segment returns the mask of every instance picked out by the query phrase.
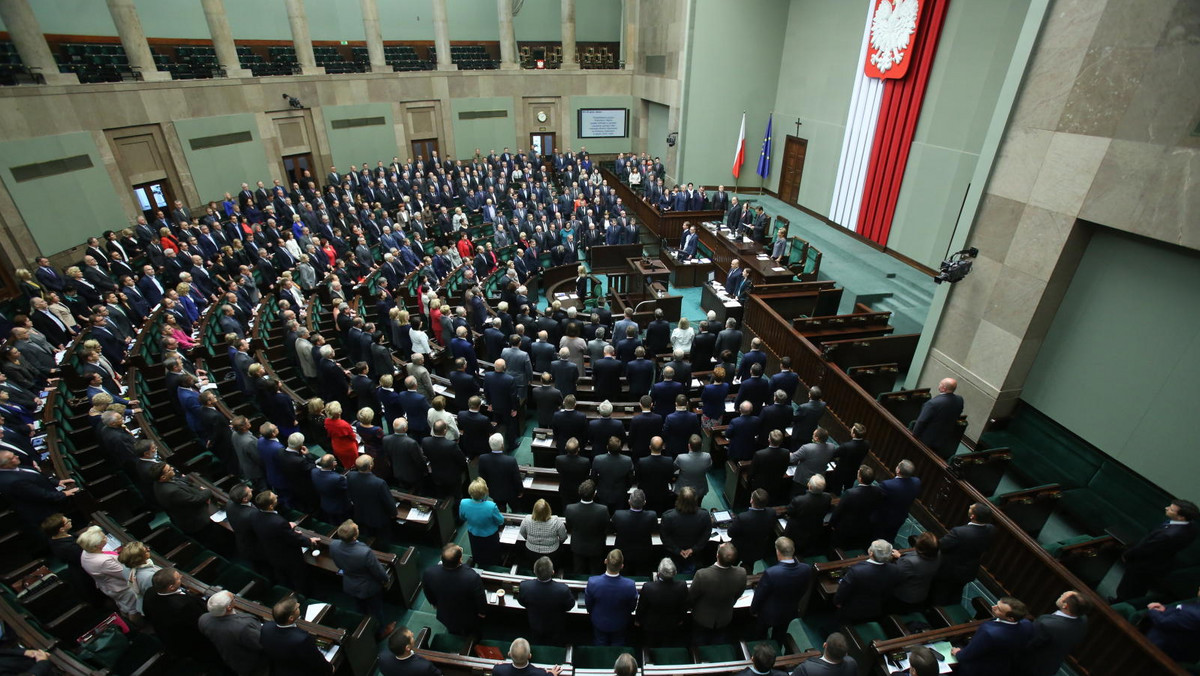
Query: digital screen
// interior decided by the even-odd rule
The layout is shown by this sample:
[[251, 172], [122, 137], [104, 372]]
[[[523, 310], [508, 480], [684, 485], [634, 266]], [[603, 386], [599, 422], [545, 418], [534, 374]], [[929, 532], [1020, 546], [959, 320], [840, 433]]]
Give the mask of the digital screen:
[[628, 126], [629, 110], [620, 108], [606, 108], [602, 109], [578, 109], [578, 138], [582, 139], [591, 138], [623, 138], [628, 137]]

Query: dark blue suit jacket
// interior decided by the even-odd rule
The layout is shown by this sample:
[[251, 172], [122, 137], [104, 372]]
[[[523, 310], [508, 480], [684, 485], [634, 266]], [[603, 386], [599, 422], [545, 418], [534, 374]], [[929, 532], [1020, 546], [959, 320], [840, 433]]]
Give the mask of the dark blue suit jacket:
[[900, 527], [904, 522], [908, 515], [909, 508], [920, 492], [921, 480], [917, 477], [903, 478], [894, 478], [878, 482], [883, 494], [883, 499], [877, 507], [872, 519], [876, 537], [893, 541]]
[[520, 582], [519, 593], [520, 603], [526, 608], [528, 621], [534, 633], [539, 635], [552, 634], [561, 634], [567, 625], [567, 614], [576, 604], [575, 597], [564, 583], [552, 580], [546, 581], [533, 579]]
[[756, 416], [739, 415], [730, 422], [729, 427], [724, 433], [729, 442], [727, 456], [729, 460], [751, 460], [757, 448], [757, 440], [761, 426], [761, 420]]
[[634, 580], [624, 577], [613, 577], [604, 574], [590, 577], [585, 592], [586, 606], [590, 614], [593, 626], [596, 630], [608, 632], [619, 632], [627, 628], [633, 611], [636, 605], [638, 594]]
[[644, 358], [630, 361], [626, 366], [626, 376], [629, 389], [629, 399], [633, 400], [638, 399], [642, 396], [649, 394], [655, 377], [655, 367], [653, 362]]
[[624, 442], [626, 438], [625, 428], [621, 421], [610, 418], [599, 418], [588, 421], [588, 435], [591, 450], [590, 457], [594, 458], [606, 453], [607, 443], [610, 437], [616, 437]]
[[485, 374], [484, 379], [484, 391], [487, 399], [497, 417], [498, 422], [507, 419], [516, 404], [516, 388], [514, 378], [506, 372], [500, 373], [492, 371]]
[[430, 429], [427, 414], [431, 404], [426, 397], [416, 390], [408, 390], [398, 393], [400, 403], [403, 409], [411, 431], [421, 433], [427, 433]]
[[680, 411], [676, 410], [665, 417], [661, 434], [666, 442], [665, 451], [666, 455], [675, 456], [687, 452], [688, 439], [694, 434], [701, 434], [701, 425], [699, 417], [691, 411]]
[[765, 377], [761, 377], [755, 378], [747, 378], [741, 382], [735, 402], [738, 406], [743, 401], [748, 401], [753, 404], [755, 415], [759, 414], [766, 403], [771, 400], [771, 393], [769, 384]]
[[310, 674], [314, 676], [333, 673], [331, 664], [326, 661], [318, 649], [314, 637], [298, 627], [280, 627], [274, 622], [265, 622], [261, 628], [260, 644], [271, 668], [271, 674]]
[[664, 380], [654, 385], [651, 389], [651, 394], [654, 412], [664, 416], [667, 416], [675, 410], [675, 400], [678, 395], [685, 393], [685, 387], [683, 383], [673, 380], [668, 381]]
[[772, 626], [787, 623], [797, 615], [799, 602], [812, 584], [812, 567], [808, 563], [794, 561], [788, 562], [781, 562], [766, 569], [763, 574], [755, 590], [750, 611], [759, 618], [760, 623]]
[[634, 460], [649, 455], [650, 442], [653, 437], [662, 434], [664, 421], [663, 417], [653, 412], [637, 414], [630, 422], [629, 438], [630, 454]]
[[334, 470], [326, 471], [314, 467], [311, 471], [312, 482], [320, 500], [320, 507], [328, 516], [343, 518], [350, 514], [352, 507], [349, 497], [346, 477]]
[[1022, 620], [1014, 624], [994, 620], [980, 625], [968, 644], [957, 655], [958, 662], [957, 675], [962, 676], [1006, 676], [1011, 673], [1012, 656], [1021, 654], [1031, 638], [1033, 631], [1031, 621]]

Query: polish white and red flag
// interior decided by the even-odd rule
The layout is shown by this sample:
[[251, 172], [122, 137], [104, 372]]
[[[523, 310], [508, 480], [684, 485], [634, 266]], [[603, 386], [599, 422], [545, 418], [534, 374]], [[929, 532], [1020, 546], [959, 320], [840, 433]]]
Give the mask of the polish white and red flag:
[[734, 160], [732, 170], [732, 174], [735, 178], [739, 178], [741, 166], [744, 162], [745, 150], [745, 138], [746, 116], [743, 112], [737, 143], [735, 150]]

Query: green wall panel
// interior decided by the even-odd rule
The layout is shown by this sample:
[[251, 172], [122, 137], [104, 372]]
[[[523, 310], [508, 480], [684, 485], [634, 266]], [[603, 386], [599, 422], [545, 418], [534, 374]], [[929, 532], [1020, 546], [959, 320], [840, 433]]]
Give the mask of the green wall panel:
[[[514, 102], [511, 97], [455, 98], [451, 103], [452, 125], [454, 136], [455, 153], [450, 156], [466, 158], [472, 155], [476, 147], [486, 154], [489, 148], [495, 148], [499, 153], [504, 146], [514, 148], [528, 148], [528, 139], [517, 139]], [[482, 111], [500, 111], [506, 111], [505, 117], [489, 117], [464, 120], [460, 118], [460, 113]]]
[[[269, 185], [272, 173], [266, 157], [254, 115], [248, 113], [232, 115], [178, 120], [174, 122], [190, 172], [202, 201], [221, 201], [225, 192], [234, 192], [243, 181], [253, 186], [260, 179]], [[195, 150], [190, 142], [195, 139], [239, 132], [250, 132], [252, 141]]]
[[[109, 175], [105, 168], [92, 135], [85, 132], [0, 142], [0, 175], [40, 250], [48, 256], [80, 244], [103, 230], [125, 227], [128, 222]], [[18, 182], [13, 175], [12, 168], [37, 163], [48, 162], [86, 154], [93, 165], [89, 168]]]
[[[379, 160], [388, 161], [399, 154], [396, 139], [391, 105], [383, 103], [322, 107], [326, 133], [332, 153], [334, 166], [345, 168], [353, 164], [359, 164], [366, 158], [372, 165]], [[384, 117], [384, 124], [340, 129], [333, 129], [333, 124], [336, 120]]]
[[585, 146], [590, 153], [609, 153], [630, 152], [632, 148], [632, 137], [605, 139], [596, 138], [584, 139], [577, 139], [578, 127], [578, 110], [588, 108], [624, 108], [630, 111], [628, 128], [632, 134], [634, 112], [633, 107], [633, 98], [629, 96], [574, 96], [569, 98], [568, 118], [565, 122], [570, 127], [569, 146], [575, 150]]
[[1195, 478], [1200, 475], [1200, 455], [1194, 453], [1196, 385], [1200, 380], [1200, 315], [1187, 309], [1195, 307], [1195, 291], [1200, 288], [1200, 255], [1100, 228], [1094, 233], [1025, 383], [1022, 398], [1075, 433], [1171, 493], [1193, 500], [1200, 500]]
[[[667, 168], [677, 181], [710, 184], [734, 184], [731, 169], [736, 138], [742, 113], [747, 112], [746, 161], [742, 169], [740, 185], [757, 187], [761, 182], [755, 171], [768, 115], [773, 109], [780, 72], [780, 55], [788, 22], [789, 4], [775, 0], [749, 0], [733, 3], [716, 0], [697, 0], [692, 13], [693, 22], [684, 107], [684, 118], [679, 137], [684, 149], [681, 168]], [[742, 39], [746, 42], [738, 48], [730, 49], [715, 47]]]
[[648, 102], [648, 117], [646, 125], [647, 140], [646, 151], [652, 158], [656, 157], [663, 158], [667, 156], [668, 147], [666, 143], [666, 138], [669, 133], [669, 118], [670, 110], [669, 106], [653, 102]]

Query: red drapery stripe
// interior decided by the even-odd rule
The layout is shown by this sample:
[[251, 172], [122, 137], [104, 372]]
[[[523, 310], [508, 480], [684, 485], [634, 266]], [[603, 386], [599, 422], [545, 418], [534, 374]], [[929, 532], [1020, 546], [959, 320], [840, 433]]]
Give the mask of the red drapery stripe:
[[857, 230], [860, 234], [882, 245], [887, 243], [912, 142], [920, 115], [923, 99], [937, 49], [939, 36], [950, 0], [926, 0], [926, 6], [922, 8], [915, 44], [908, 56], [916, 60], [904, 78], [886, 80], [864, 188]]

